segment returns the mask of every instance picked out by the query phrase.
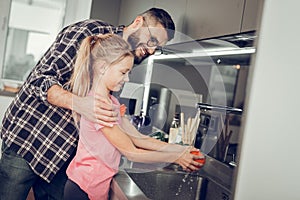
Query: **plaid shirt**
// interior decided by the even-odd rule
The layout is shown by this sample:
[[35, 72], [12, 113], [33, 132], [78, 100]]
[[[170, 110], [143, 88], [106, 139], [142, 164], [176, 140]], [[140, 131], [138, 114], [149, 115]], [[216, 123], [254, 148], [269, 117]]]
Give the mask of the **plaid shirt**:
[[15, 151], [27, 161], [35, 173], [48, 182], [50, 182], [54, 176], [67, 160], [76, 148], [78, 136], [78, 133], [73, 121], [70, 110], [54, 106], [47, 102], [47, 90], [55, 84], [62, 86], [69, 80], [75, 62], [77, 50], [79, 49], [80, 43], [85, 37], [102, 33], [109, 33], [122, 34], [124, 26], [116, 27], [101, 21], [93, 20], [86, 20], [64, 28], [58, 35], [55, 41], [43, 56], [32, 71], [6, 112], [5, 116], [2, 123], [1, 136], [6, 145]]

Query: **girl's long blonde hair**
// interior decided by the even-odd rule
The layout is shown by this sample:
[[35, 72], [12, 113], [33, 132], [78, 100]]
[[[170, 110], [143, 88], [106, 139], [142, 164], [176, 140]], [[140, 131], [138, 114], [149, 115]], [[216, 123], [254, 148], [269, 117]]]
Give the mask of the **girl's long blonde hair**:
[[[99, 61], [104, 61], [108, 66], [119, 62], [128, 56], [133, 56], [129, 44], [119, 36], [114, 34], [101, 34], [99, 35], [86, 37], [82, 42], [79, 50], [77, 56], [73, 73], [68, 84], [73, 94], [83, 97], [87, 95], [90, 90], [91, 90], [94, 76], [94, 69]], [[73, 116], [76, 123], [77, 124], [81, 116], [77, 113], [73, 112]]]

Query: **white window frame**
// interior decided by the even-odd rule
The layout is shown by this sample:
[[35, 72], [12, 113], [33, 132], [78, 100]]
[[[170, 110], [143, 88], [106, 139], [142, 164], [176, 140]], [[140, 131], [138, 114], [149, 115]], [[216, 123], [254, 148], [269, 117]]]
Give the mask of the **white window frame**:
[[[3, 76], [5, 53], [6, 46], [8, 35], [8, 26], [9, 20], [12, 1], [13, 0], [1, 0], [0, 3], [0, 39], [1, 37], [0, 44], [0, 89], [3, 89], [3, 85], [6, 85], [17, 88], [18, 87], [24, 82], [19, 80], [6, 79], [2, 78]], [[61, 28], [70, 24], [81, 20], [90, 18], [90, 14], [91, 10], [92, 0], [80, 1], [82, 0], [66, 0], [66, 8], [62, 26]]]

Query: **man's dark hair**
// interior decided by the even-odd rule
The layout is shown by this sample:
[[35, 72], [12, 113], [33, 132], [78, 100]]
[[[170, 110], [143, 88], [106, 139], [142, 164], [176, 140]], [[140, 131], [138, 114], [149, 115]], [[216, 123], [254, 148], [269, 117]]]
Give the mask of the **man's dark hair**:
[[147, 16], [154, 19], [155, 20], [159, 23], [166, 29], [168, 36], [168, 40], [170, 40], [174, 38], [175, 29], [175, 25], [171, 17], [168, 12], [162, 9], [158, 8], [152, 8], [141, 14], [144, 16], [146, 15]]

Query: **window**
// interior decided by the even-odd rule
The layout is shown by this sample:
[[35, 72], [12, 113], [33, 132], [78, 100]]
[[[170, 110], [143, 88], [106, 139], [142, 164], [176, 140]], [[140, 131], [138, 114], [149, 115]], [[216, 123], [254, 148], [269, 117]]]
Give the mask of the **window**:
[[26, 78], [29, 73], [54, 40], [59, 30], [62, 28], [64, 20], [67, 0], [12, 0], [10, 6], [10, 11], [8, 21], [8, 26], [3, 58], [1, 72], [1, 78], [3, 82], [22, 83]]

